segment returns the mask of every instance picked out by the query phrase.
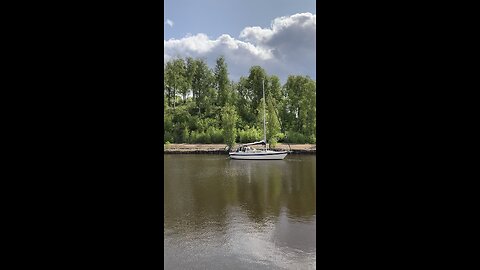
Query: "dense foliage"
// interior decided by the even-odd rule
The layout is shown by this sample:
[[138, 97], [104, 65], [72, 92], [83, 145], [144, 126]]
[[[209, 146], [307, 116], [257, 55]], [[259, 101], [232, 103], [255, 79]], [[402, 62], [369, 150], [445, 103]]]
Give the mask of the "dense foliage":
[[278, 77], [274, 75], [268, 76], [264, 69], [259, 66], [254, 66], [250, 68], [248, 77], [241, 77], [238, 82], [230, 81], [228, 77], [228, 68], [224, 58], [219, 56], [212, 71], [203, 59], [194, 59], [189, 57], [185, 59], [177, 58], [165, 63], [164, 71], [164, 143], [225, 143], [230, 146], [238, 142], [242, 143], [263, 140], [263, 113], [264, 107], [262, 85], [265, 89], [267, 141], [273, 146], [278, 142], [303, 143], [316, 143], [316, 82], [307, 76], [289, 76], [286, 83], [282, 86]]

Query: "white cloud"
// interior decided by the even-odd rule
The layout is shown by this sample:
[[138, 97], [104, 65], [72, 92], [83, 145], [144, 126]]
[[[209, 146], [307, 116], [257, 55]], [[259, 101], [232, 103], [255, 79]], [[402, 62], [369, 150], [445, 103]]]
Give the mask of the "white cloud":
[[244, 28], [237, 39], [227, 34], [222, 35], [214, 40], [203, 34], [189, 35], [180, 39], [164, 40], [164, 62], [174, 57], [198, 57], [206, 59], [208, 64], [213, 67], [216, 59], [221, 55], [225, 56], [229, 68], [230, 78], [237, 81], [240, 76], [246, 76], [250, 67], [254, 65], [259, 65], [266, 69], [268, 74], [279, 76], [284, 83], [288, 75], [307, 75], [316, 79], [316, 15], [309, 13], [301, 13], [290, 16], [280, 17], [273, 20], [270, 28], [262, 28], [257, 26]]
[[173, 27], [174, 23], [172, 20], [168, 19], [167, 19], [165, 23], [167, 24], [171, 27]]

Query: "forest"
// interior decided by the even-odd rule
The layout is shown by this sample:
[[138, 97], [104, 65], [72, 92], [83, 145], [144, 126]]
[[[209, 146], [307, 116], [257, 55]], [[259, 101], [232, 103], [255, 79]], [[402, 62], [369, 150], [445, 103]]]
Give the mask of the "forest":
[[186, 143], [199, 144], [224, 143], [231, 147], [237, 143], [245, 143], [263, 140], [263, 114], [264, 106], [262, 86], [265, 90], [266, 131], [267, 141], [273, 149], [278, 142], [305, 144], [304, 143], [316, 144], [316, 81], [307, 76], [289, 75], [285, 84], [281, 85], [280, 79], [274, 75], [269, 75], [261, 66], [252, 66], [247, 77], [240, 77], [238, 82], [230, 81], [228, 67], [225, 59], [222, 55], [216, 61], [215, 67], [211, 70], [204, 59], [187, 57], [183, 58], [178, 57], [169, 61], [164, 64], [164, 143]]

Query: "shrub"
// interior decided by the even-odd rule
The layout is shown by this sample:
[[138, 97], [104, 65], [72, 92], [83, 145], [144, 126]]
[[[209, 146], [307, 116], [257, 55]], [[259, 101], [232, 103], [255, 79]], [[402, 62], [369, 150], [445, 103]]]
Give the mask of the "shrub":
[[307, 140], [305, 136], [303, 134], [296, 132], [292, 131], [288, 131], [287, 134], [285, 141], [286, 142], [290, 143], [305, 144]]
[[222, 132], [222, 130], [214, 127], [209, 127], [207, 130], [207, 134], [209, 138], [210, 143], [222, 143], [224, 142], [224, 138]]
[[275, 148], [277, 144], [278, 143], [276, 138], [274, 137], [272, 137], [269, 142], [270, 146], [270, 148]]
[[174, 142], [177, 143], [185, 143], [188, 141], [189, 133], [188, 128], [184, 125], [178, 124], [174, 129]]
[[277, 133], [275, 137], [277, 138], [278, 142], [283, 142], [285, 139], [285, 134], [280, 132], [281, 133]]
[[196, 143], [197, 137], [197, 132], [195, 131], [191, 131], [188, 142], [192, 144]]
[[182, 130], [181, 135], [181, 139], [182, 143], [184, 143], [188, 142], [189, 138], [189, 132], [187, 127], [186, 127]]
[[211, 143], [211, 138], [209, 134], [205, 132], [202, 132], [192, 131], [189, 138], [189, 142], [192, 143], [206, 144]]
[[210, 134], [208, 132], [204, 132], [202, 133], [201, 134], [201, 139], [203, 142], [203, 143], [207, 144], [211, 144], [211, 142], [212, 144]]
[[258, 141], [263, 139], [263, 135], [261, 131], [253, 127], [245, 130], [240, 130], [239, 133], [239, 141], [242, 143], [246, 143], [251, 142]]
[[174, 139], [173, 134], [167, 131], [165, 131], [164, 136], [164, 143], [168, 143], [167, 142], [169, 143], [174, 141]]
[[214, 127], [219, 126], [216, 124], [218, 124], [216, 119], [208, 118], [204, 118], [206, 119], [199, 119], [196, 125], [197, 130], [203, 132], [207, 131], [209, 127]]

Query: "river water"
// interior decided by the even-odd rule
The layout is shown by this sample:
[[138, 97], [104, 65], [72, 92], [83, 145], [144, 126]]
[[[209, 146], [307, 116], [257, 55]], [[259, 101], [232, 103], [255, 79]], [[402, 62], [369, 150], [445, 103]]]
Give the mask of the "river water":
[[192, 155], [174, 154], [164, 156], [164, 269], [316, 269], [316, 155], [288, 155], [285, 160], [260, 161], [232, 160], [223, 155]]

